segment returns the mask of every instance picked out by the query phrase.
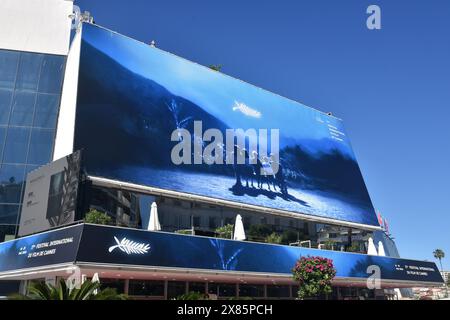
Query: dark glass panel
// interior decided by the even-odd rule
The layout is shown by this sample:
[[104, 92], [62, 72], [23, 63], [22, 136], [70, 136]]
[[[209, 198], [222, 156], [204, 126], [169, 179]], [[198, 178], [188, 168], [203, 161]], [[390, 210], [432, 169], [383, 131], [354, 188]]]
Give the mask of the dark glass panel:
[[37, 165], [41, 164], [45, 164], [51, 161], [51, 157], [52, 153], [54, 137], [54, 131], [45, 129], [32, 129], [31, 137], [30, 146], [28, 157], [28, 163]]
[[36, 91], [38, 87], [39, 76], [42, 62], [43, 56], [42, 54], [31, 53], [21, 52], [20, 57], [19, 66], [15, 88], [20, 89]]
[[10, 88], [10, 89], [14, 88], [17, 70], [17, 67], [19, 59], [19, 52], [13, 51], [4, 50], [0, 50], [0, 87], [3, 88]]
[[6, 132], [7, 128], [5, 127], [1, 127], [0, 125], [0, 162], [2, 161], [3, 157], [3, 149], [6, 136]]
[[168, 283], [168, 287], [167, 298], [170, 299], [175, 298], [186, 293], [186, 282], [176, 281], [169, 281]]
[[59, 106], [60, 99], [60, 95], [48, 94], [38, 94], [36, 105], [35, 114], [34, 119], [33, 126], [37, 127], [48, 128], [55, 128], [56, 124]]
[[129, 283], [129, 295], [144, 296], [164, 296], [164, 281], [152, 281], [134, 280], [130, 280]]
[[264, 285], [246, 284], [240, 284], [239, 287], [239, 296], [242, 297], [264, 297]]
[[65, 63], [65, 59], [63, 56], [49, 55], [44, 55], [42, 65], [38, 91], [45, 93], [55, 93], [60, 94], [61, 90], [63, 76]]
[[9, 165], [3, 164], [0, 168], [0, 203], [21, 203], [21, 196], [22, 188], [24, 183], [24, 179], [25, 165]]
[[32, 124], [33, 117], [36, 98], [36, 94], [31, 92], [16, 91], [14, 95], [12, 106], [12, 110], [9, 125], [26, 126], [31, 126]]
[[206, 289], [206, 283], [204, 282], [190, 282], [189, 285], [189, 292], [192, 292], [205, 293]]
[[25, 163], [26, 159], [29, 140], [30, 132], [30, 128], [18, 128], [10, 127], [7, 131], [7, 135], [4, 149], [3, 162], [6, 163]]
[[102, 278], [100, 279], [101, 289], [110, 288], [116, 289], [116, 292], [119, 294], [123, 294], [124, 292], [125, 281], [120, 279], [108, 279]]
[[10, 112], [11, 110], [12, 90], [2, 89], [0, 89], [0, 125], [7, 125], [9, 122]]
[[16, 226], [12, 225], [0, 225], [0, 242], [7, 241], [5, 240], [10, 240], [15, 237], [15, 232]]
[[220, 283], [209, 283], [208, 286], [208, 293], [217, 295], [221, 297], [232, 297], [236, 296], [236, 284]]
[[[270, 297], [276, 297], [283, 298], [290, 297], [290, 287], [286, 285], [267, 285], [267, 296]], [[294, 295], [297, 296], [297, 295], [298, 294]]]
[[19, 205], [1, 204], [0, 205], [0, 224], [16, 224], [18, 215], [19, 213], [20, 207]]

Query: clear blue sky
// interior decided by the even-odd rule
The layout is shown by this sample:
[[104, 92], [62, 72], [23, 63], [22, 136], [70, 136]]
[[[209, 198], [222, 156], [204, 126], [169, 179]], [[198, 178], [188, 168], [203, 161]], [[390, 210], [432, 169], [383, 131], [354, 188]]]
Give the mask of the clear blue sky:
[[[444, 268], [450, 268], [450, 0], [393, 0], [375, 1], [357, 0], [223, 1], [197, 0], [193, 1], [155, 0], [118, 1], [114, 0], [76, 0], [75, 4], [91, 12], [98, 24], [145, 42], [156, 41], [158, 47], [204, 65], [223, 64], [223, 72], [323, 111], [330, 111], [344, 121], [375, 207], [387, 218], [401, 255], [407, 258], [434, 260], [432, 252], [436, 247], [445, 250]], [[382, 11], [382, 30], [369, 31], [366, 27], [366, 8], [371, 4], [378, 4]]]

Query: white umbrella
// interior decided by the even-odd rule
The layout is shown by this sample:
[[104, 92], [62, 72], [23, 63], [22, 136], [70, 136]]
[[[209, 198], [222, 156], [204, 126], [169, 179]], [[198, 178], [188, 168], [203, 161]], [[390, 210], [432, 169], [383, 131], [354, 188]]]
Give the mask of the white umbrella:
[[368, 249], [367, 254], [370, 255], [378, 255], [377, 250], [374, 243], [373, 239], [370, 237], [369, 236], [368, 243]]
[[[91, 280], [92, 283], [100, 283], [100, 281], [98, 273], [94, 273], [94, 274]], [[92, 292], [96, 295], [98, 293], [98, 289], [97, 289]]]
[[378, 246], [378, 255], [381, 256], [386, 256], [383, 244], [381, 241], [379, 241]]
[[246, 239], [246, 237], [243, 224], [241, 215], [238, 214], [236, 217], [235, 226], [234, 231], [233, 240], [241, 240], [241, 241]]
[[98, 273], [94, 273], [94, 274], [91, 281], [93, 283], [97, 282], [100, 283], [100, 281]]
[[151, 208], [149, 222], [147, 230], [152, 231], [157, 231], [161, 230], [161, 227], [158, 216], [157, 205], [154, 201], [151, 206]]

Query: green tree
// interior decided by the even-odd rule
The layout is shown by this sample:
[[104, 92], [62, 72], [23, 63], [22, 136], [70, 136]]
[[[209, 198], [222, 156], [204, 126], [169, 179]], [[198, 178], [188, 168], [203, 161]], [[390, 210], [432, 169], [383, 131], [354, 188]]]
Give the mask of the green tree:
[[222, 68], [222, 65], [220, 64], [216, 64], [218, 65], [209, 65], [209, 68], [215, 71], [220, 72]]
[[328, 239], [322, 244], [324, 244], [324, 248], [327, 250], [334, 250], [335, 248], [336, 242], [330, 239]]
[[105, 225], [111, 224], [112, 220], [106, 213], [101, 212], [94, 209], [91, 209], [86, 215], [84, 219], [85, 222], [94, 224]]
[[267, 236], [268, 236], [272, 233], [272, 229], [269, 226], [265, 224], [260, 224], [256, 225], [251, 225], [249, 229], [248, 234], [249, 238], [256, 241], [261, 241], [265, 240]]
[[354, 252], [357, 253], [361, 252], [360, 244], [356, 242], [351, 242], [353, 243], [349, 246], [347, 246], [346, 251], [350, 252]]
[[192, 291], [185, 294], [180, 295], [173, 299], [174, 300], [209, 300], [209, 298], [207, 294], [194, 291]]
[[76, 288], [70, 289], [67, 285], [65, 281], [61, 279], [58, 286], [54, 286], [43, 282], [38, 282], [34, 283], [29, 286], [28, 294], [26, 295], [15, 294], [10, 296], [9, 299], [16, 300], [124, 300], [128, 299], [126, 295], [118, 294], [115, 288], [106, 288], [102, 290], [100, 288], [101, 284], [97, 282], [85, 281], [78, 289]]
[[280, 244], [282, 243], [282, 236], [274, 232], [272, 233], [266, 237], [266, 241], [267, 243]]
[[232, 238], [234, 225], [232, 224], [228, 224], [221, 227], [216, 228], [215, 232], [217, 233], [219, 238], [230, 239]]
[[[441, 249], [435, 249], [433, 252], [434, 258], [438, 259], [440, 264], [441, 272], [442, 275], [443, 273], [442, 259], [445, 258], [445, 254], [443, 250]], [[446, 285], [446, 297], [448, 297], [448, 290]]]
[[282, 242], [283, 244], [287, 244], [295, 242], [298, 240], [298, 233], [292, 230], [285, 230], [282, 234]]
[[445, 256], [445, 254], [443, 250], [441, 249], [437, 249], [433, 251], [434, 258], [438, 259], [440, 264], [441, 270], [442, 271], [443, 271], [442, 262], [442, 260]]

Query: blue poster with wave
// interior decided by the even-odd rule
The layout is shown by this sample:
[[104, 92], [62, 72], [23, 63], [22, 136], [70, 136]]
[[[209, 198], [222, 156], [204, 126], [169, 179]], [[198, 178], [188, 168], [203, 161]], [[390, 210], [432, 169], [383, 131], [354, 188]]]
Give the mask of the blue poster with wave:
[[[74, 149], [84, 149], [87, 174], [161, 189], [294, 213], [373, 226], [378, 226], [377, 218], [361, 173], [341, 120], [298, 103], [148, 45], [94, 25], [83, 24]], [[228, 134], [230, 130], [235, 134], [230, 141]]]

